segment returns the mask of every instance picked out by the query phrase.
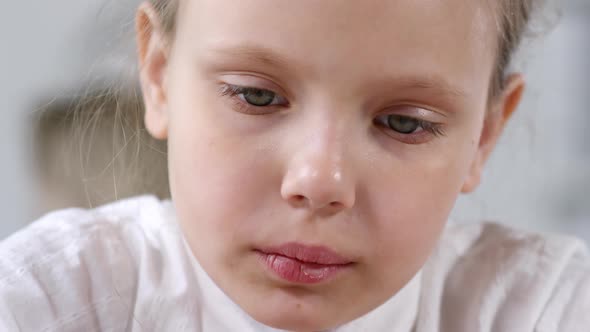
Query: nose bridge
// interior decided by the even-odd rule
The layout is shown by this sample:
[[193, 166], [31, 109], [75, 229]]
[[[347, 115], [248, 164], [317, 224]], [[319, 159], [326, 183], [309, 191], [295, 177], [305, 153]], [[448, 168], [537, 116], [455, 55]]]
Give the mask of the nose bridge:
[[302, 204], [313, 209], [328, 209], [334, 212], [341, 209], [348, 208], [354, 205], [355, 193], [354, 167], [349, 142], [350, 138], [346, 123], [343, 119], [335, 120], [333, 116], [328, 115], [318, 116], [313, 121], [309, 121], [301, 133], [302, 139], [291, 156], [283, 182], [282, 194], [285, 199], [294, 204]]
[[317, 126], [318, 129], [312, 129], [307, 143], [302, 148], [303, 151], [296, 156], [305, 164], [306, 164], [314, 170], [320, 180], [323, 178], [328, 179], [341, 181], [346, 162], [348, 162], [346, 154], [347, 154], [345, 142], [346, 138], [343, 132], [343, 126], [336, 123], [328, 124], [322, 122], [322, 125]]

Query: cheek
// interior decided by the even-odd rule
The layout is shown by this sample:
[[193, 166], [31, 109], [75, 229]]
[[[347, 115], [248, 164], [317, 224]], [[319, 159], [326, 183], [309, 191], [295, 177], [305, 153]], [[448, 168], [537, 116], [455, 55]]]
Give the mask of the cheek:
[[[419, 159], [400, 160], [388, 169], [382, 169], [374, 173], [378, 177], [371, 180], [373, 189], [368, 189], [364, 204], [369, 207], [363, 210], [373, 214], [366, 217], [376, 222], [371, 225], [376, 228], [370, 232], [377, 245], [375, 255], [383, 262], [398, 262], [410, 270], [417, 270], [428, 257], [436, 243], [458, 196], [472, 159], [474, 148], [464, 139], [440, 147], [422, 155]], [[391, 267], [390, 272], [396, 274], [396, 267]]]
[[[170, 186], [179, 219], [192, 246], [195, 253], [207, 252], [211, 256], [216, 255], [231, 256], [229, 250], [243, 249], [239, 246], [244, 242], [244, 234], [255, 234], [258, 220], [268, 219], [269, 207], [277, 203], [268, 201], [278, 199], [278, 191], [274, 194], [267, 188], [280, 188], [280, 169], [272, 159], [266, 146], [228, 129], [224, 114], [227, 110], [217, 101], [218, 96], [201, 96], [197, 94], [179, 94], [170, 99], [175, 113], [172, 117], [169, 141]], [[228, 241], [238, 246], [227, 246]], [[204, 91], [203, 87], [194, 91]]]

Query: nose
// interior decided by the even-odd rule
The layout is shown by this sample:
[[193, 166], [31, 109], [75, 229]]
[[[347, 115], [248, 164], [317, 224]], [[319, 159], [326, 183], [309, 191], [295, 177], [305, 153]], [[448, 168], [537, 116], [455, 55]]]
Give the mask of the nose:
[[355, 186], [352, 176], [352, 168], [349, 161], [345, 156], [343, 143], [336, 140], [329, 142], [323, 142], [316, 140], [313, 144], [308, 144], [293, 154], [282, 183], [281, 192], [282, 197], [293, 207], [309, 209], [313, 213], [324, 215], [333, 215], [344, 210], [352, 208], [355, 203]]

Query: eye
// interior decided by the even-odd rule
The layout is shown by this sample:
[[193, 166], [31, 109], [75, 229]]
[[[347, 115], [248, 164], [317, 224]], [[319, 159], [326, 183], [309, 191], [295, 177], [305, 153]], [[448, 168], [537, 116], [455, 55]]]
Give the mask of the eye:
[[237, 97], [242, 104], [247, 107], [262, 108], [269, 106], [286, 106], [288, 103], [285, 98], [269, 90], [251, 87], [240, 86], [228, 84], [223, 84], [220, 91], [222, 96]]
[[266, 90], [251, 88], [247, 88], [249, 89], [244, 89], [245, 91], [239, 94], [241, 98], [251, 105], [259, 107], [263, 107], [272, 104], [276, 97], [276, 93]]
[[374, 123], [385, 130], [388, 135], [405, 143], [412, 144], [417, 144], [424, 143], [436, 137], [445, 136], [445, 133], [443, 124], [431, 122], [408, 116], [395, 114], [385, 114], [376, 117]]
[[411, 134], [415, 132], [419, 129], [422, 129], [420, 121], [412, 118], [398, 115], [387, 115], [387, 123], [388, 127], [397, 132], [403, 134]]
[[417, 119], [400, 115], [390, 114], [388, 115], [383, 115], [376, 118], [375, 121], [378, 125], [385, 127], [400, 134], [408, 135], [416, 133], [426, 129], [423, 127], [427, 126], [425, 122]]

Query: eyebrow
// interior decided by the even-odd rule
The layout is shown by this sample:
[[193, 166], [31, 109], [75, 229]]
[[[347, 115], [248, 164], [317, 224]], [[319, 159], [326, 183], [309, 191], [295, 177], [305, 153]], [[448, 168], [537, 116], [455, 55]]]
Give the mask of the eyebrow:
[[453, 85], [444, 78], [432, 75], [423, 77], [413, 76], [406, 77], [399, 79], [388, 79], [393, 85], [398, 86], [404, 89], [429, 91], [440, 95], [461, 98], [466, 98], [467, 94], [465, 91]]
[[269, 66], [281, 68], [286, 68], [293, 65], [293, 60], [289, 59], [285, 56], [276, 52], [270, 48], [253, 44], [246, 44], [248, 45], [224, 46], [216, 47], [209, 51], [211, 56], [215, 58], [222, 56], [240, 59], [255, 63], [259, 63], [265, 66]]
[[[239, 59], [253, 63], [258, 63], [266, 67], [268, 66], [282, 69], [293, 67], [294, 60], [267, 47], [255, 44], [243, 44], [232, 46], [219, 46], [211, 48], [209, 55], [215, 59], [219, 57], [226, 57]], [[443, 96], [449, 96], [459, 98], [467, 98], [467, 92], [455, 86], [443, 77], [435, 75], [415, 76], [410, 75], [401, 77], [388, 77], [379, 81], [379, 85], [384, 86], [392, 86], [407, 90], [428, 91]]]

